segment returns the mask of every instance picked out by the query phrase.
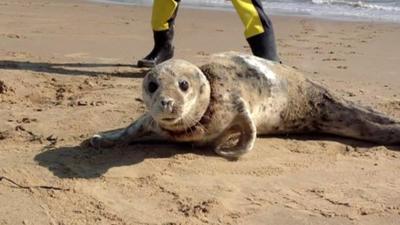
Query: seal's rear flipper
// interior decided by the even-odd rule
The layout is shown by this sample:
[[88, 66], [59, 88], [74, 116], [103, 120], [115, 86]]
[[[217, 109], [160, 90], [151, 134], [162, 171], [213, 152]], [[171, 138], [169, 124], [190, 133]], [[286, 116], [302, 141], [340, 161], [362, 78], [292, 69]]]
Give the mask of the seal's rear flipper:
[[358, 139], [381, 144], [400, 144], [400, 121], [368, 108], [359, 106], [351, 102], [332, 95], [324, 88], [318, 85], [314, 84], [317, 88], [313, 89], [320, 93], [312, 93], [319, 95], [319, 98], [314, 97], [310, 99], [319, 99], [311, 103], [315, 106], [314, 110], [317, 110], [316, 117], [316, 126], [319, 131], [336, 135]]

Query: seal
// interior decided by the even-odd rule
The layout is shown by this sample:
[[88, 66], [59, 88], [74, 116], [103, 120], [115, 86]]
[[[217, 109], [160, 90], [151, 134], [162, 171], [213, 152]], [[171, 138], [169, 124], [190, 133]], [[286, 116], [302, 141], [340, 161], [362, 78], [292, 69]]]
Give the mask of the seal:
[[115, 130], [94, 135], [89, 141], [93, 147], [100, 148], [129, 144], [133, 142], [155, 141], [189, 142], [195, 145], [211, 147], [217, 154], [227, 158], [238, 158], [252, 149], [257, 135], [266, 135], [315, 132], [327, 133], [382, 144], [400, 144], [400, 121], [386, 116], [381, 113], [357, 105], [341, 98], [317, 83], [308, 79], [299, 72], [287, 66], [250, 55], [232, 52], [211, 55], [207, 63], [199, 67], [183, 60], [170, 60], [158, 65], [148, 72], [143, 81], [143, 98], [148, 111], [126, 128]]

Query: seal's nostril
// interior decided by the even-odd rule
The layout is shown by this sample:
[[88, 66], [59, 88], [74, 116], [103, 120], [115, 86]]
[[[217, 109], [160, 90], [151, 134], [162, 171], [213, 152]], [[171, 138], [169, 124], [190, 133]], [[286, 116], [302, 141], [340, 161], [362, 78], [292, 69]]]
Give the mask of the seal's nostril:
[[162, 99], [160, 102], [161, 106], [165, 107], [170, 106], [170, 107], [173, 106], [174, 102], [172, 99]]

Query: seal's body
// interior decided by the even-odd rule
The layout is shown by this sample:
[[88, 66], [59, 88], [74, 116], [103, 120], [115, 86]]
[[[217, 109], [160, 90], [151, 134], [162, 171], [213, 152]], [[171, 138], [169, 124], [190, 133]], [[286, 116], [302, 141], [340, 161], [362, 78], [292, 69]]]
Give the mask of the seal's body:
[[[395, 144], [400, 143], [400, 122], [377, 112], [357, 106], [334, 95], [321, 86], [311, 81], [295, 70], [283, 65], [252, 56], [233, 52], [211, 55], [209, 62], [199, 68], [194, 65], [182, 60], [171, 60], [157, 66], [146, 75], [143, 82], [143, 99], [149, 111], [127, 128], [95, 135], [90, 141], [91, 145], [95, 147], [107, 147], [139, 141], [150, 140], [162, 140], [180, 142], [190, 142], [194, 144], [210, 146], [220, 155], [227, 157], [238, 157], [251, 150], [257, 135], [315, 132], [329, 133], [384, 144]], [[232, 142], [232, 137], [236, 137], [237, 141], [227, 147], [225, 142]]]

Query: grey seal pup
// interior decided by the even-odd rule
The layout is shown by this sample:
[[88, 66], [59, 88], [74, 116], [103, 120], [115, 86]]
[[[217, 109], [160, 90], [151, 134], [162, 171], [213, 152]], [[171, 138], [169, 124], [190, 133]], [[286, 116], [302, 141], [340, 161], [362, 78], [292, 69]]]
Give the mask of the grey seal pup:
[[326, 133], [383, 144], [400, 144], [400, 121], [386, 116], [376, 111], [358, 106], [337, 96], [318, 84], [306, 78], [299, 72], [289, 67], [253, 56], [240, 53], [230, 52], [210, 56], [209, 61], [200, 67], [183, 60], [170, 60], [158, 65], [148, 72], [143, 81], [142, 92], [144, 101], [148, 111], [126, 128], [102, 133], [93, 136], [89, 141], [90, 145], [97, 148], [111, 147], [117, 145], [125, 145], [133, 142], [150, 141], [188, 142], [201, 146], [210, 146], [218, 155], [228, 158], [238, 158], [252, 149], [257, 135], [265, 135], [316, 132]]

